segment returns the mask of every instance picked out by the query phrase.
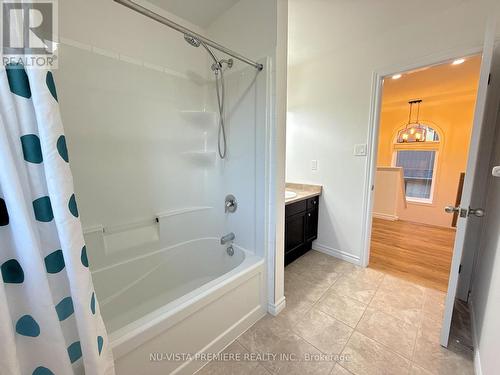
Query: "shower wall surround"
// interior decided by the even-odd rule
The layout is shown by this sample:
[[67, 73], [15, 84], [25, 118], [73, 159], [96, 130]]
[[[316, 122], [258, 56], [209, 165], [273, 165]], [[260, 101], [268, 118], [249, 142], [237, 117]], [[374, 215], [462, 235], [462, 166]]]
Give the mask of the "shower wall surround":
[[[172, 311], [162, 310], [162, 330], [140, 327], [141, 318], [130, 324], [130, 316], [137, 317], [138, 311], [121, 311], [119, 317], [113, 305], [119, 301], [124, 306], [158, 306], [159, 299], [183, 292], [191, 296], [204, 277], [210, 275], [203, 293], [194, 299], [198, 305], [190, 306], [192, 324], [204, 324], [215, 330], [209, 335], [192, 337], [186, 348], [195, 351], [221, 348], [266, 312], [267, 306], [266, 262], [268, 242], [270, 193], [268, 186], [268, 161], [272, 146], [269, 139], [274, 122], [272, 68], [276, 53], [276, 2], [241, 0], [225, 12], [209, 27], [202, 29], [144, 1], [138, 3], [265, 65], [263, 72], [236, 61], [233, 68], [225, 71], [226, 90], [227, 158], [222, 161], [217, 154], [217, 135], [218, 117], [213, 74], [210, 69], [211, 62], [203, 49], [189, 47], [179, 33], [111, 1], [87, 0], [67, 0], [59, 3], [60, 33], [59, 69], [54, 72], [59, 91], [61, 111], [65, 124], [68, 146], [72, 151], [71, 163], [91, 268], [93, 272], [97, 294], [114, 349], [118, 373], [127, 374], [127, 368], [143, 350], [157, 350], [143, 345], [156, 335], [159, 342], [175, 342], [182, 329]], [[174, 275], [166, 275], [164, 281], [153, 282], [162, 275], [156, 271], [162, 263], [178, 261], [178, 267], [166, 263], [164, 270], [182, 268], [194, 279], [183, 283]], [[218, 238], [230, 232], [235, 232], [236, 259], [218, 250]], [[215, 311], [218, 302], [229, 307], [226, 327], [209, 323], [216, 317], [202, 311]], [[214, 279], [221, 272], [232, 274], [233, 282], [212, 293], [206, 288], [217, 289]], [[238, 210], [232, 214], [224, 213], [224, 197], [232, 193], [238, 201]], [[202, 365], [185, 363], [157, 367], [159, 373], [184, 368], [194, 369]], [[202, 261], [211, 253], [203, 247], [214, 248], [214, 259], [220, 259], [219, 271], [214, 261]], [[158, 319], [158, 311], [143, 310], [144, 316], [154, 315]], [[181, 259], [184, 252], [191, 261]], [[175, 293], [167, 288], [175, 284]], [[188, 314], [175, 308], [176, 314]], [[196, 277], [195, 269], [204, 270]], [[136, 303], [130, 303], [129, 298], [137, 298]], [[140, 293], [143, 285], [149, 292]], [[145, 295], [152, 297], [147, 301], [142, 301]], [[223, 300], [214, 299], [217, 292]], [[164, 300], [168, 306], [175, 302]], [[245, 298], [245, 304], [236, 301]]]

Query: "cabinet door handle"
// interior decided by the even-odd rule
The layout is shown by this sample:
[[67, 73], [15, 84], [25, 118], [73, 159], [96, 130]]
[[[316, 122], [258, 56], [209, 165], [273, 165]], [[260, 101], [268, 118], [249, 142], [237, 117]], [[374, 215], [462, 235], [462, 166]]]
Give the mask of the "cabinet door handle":
[[311, 213], [308, 213], [308, 217], [311, 217]]

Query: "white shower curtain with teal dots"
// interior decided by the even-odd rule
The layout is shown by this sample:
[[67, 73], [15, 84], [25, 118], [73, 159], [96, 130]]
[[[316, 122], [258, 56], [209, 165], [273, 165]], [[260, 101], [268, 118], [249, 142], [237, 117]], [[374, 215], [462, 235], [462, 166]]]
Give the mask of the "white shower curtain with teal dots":
[[19, 375], [115, 374], [111, 350], [94, 292], [74, 190], [65, 138], [59, 111], [57, 94], [52, 73], [46, 70], [25, 68], [21, 65], [9, 65], [0, 69], [0, 341], [0, 375]]

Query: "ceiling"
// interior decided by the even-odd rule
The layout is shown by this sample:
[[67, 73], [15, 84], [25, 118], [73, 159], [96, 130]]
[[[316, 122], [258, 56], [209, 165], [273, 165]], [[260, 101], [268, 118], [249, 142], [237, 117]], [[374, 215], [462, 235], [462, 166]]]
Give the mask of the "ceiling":
[[148, 0], [149, 2], [194, 24], [200, 27], [205, 28], [211, 24], [223, 13], [236, 4], [240, 0]]
[[423, 98], [425, 101], [436, 100], [440, 100], [449, 94], [466, 96], [475, 95], [477, 87], [481, 62], [481, 56], [477, 55], [465, 58], [465, 63], [458, 65], [453, 65], [449, 62], [409, 72], [402, 72], [402, 77], [396, 80], [389, 77], [384, 80], [383, 97], [384, 106], [389, 105], [394, 105], [405, 104], [411, 99]]

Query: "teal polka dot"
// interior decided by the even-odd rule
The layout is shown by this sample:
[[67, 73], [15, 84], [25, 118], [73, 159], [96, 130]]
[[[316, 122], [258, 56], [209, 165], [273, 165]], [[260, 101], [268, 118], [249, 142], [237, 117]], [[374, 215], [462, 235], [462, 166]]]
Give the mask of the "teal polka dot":
[[40, 140], [38, 136], [34, 134], [27, 134], [29, 135], [24, 135], [20, 137], [24, 157], [25, 161], [38, 164], [42, 163], [43, 159], [41, 147]]
[[96, 311], [96, 304], [95, 297], [95, 293], [93, 292], [91, 297], [90, 308], [93, 315], [95, 315]]
[[56, 101], [58, 100], [57, 97], [56, 87], [55, 84], [52, 72], [48, 71], [50, 72], [47, 72], [46, 80], [46, 84], [50, 92]]
[[78, 210], [76, 202], [76, 198], [74, 194], [71, 195], [68, 205], [69, 210], [73, 216], [78, 218], [79, 216]]
[[87, 255], [86, 246], [83, 246], [81, 253], [81, 262], [85, 267], [89, 267], [89, 264]]
[[32, 316], [28, 315], [24, 315], [17, 321], [16, 326], [16, 332], [21, 335], [31, 337], [36, 337], [40, 335], [40, 328], [38, 324]]
[[104, 340], [102, 336], [98, 336], [97, 338], [98, 352], [100, 356], [102, 351]]
[[63, 299], [55, 306], [59, 321], [63, 321], [73, 314], [74, 312], [74, 307], [73, 302], [71, 297], [67, 297]]
[[53, 214], [50, 198], [47, 196], [36, 199], [33, 203], [33, 206], [36, 220], [43, 222], [48, 222], [52, 221], [54, 217]]
[[5, 226], [9, 224], [9, 217], [7, 207], [4, 199], [0, 198], [0, 226]]
[[19, 96], [26, 98], [31, 98], [31, 92], [28, 77], [23, 65], [15, 63], [17, 64], [7, 64], [6, 69], [7, 77], [10, 89], [11, 92]]
[[47, 368], [42, 366], [39, 367], [38, 367], [33, 371], [32, 375], [55, 375], [54, 373]]
[[24, 273], [22, 268], [18, 261], [14, 259], [11, 259], [2, 264], [1, 269], [2, 278], [5, 283], [11, 283], [16, 284], [23, 283], [24, 279]]
[[57, 273], [63, 270], [65, 266], [65, 264], [62, 250], [59, 249], [50, 254], [45, 257], [45, 264], [47, 272], [53, 274]]
[[69, 160], [66, 142], [65, 137], [64, 135], [61, 135], [58, 139], [56, 144], [59, 155], [61, 156], [64, 161], [69, 162]]
[[67, 349], [68, 354], [70, 359], [70, 362], [73, 363], [75, 362], [82, 357], [82, 353], [80, 341], [77, 341], [70, 345]]

